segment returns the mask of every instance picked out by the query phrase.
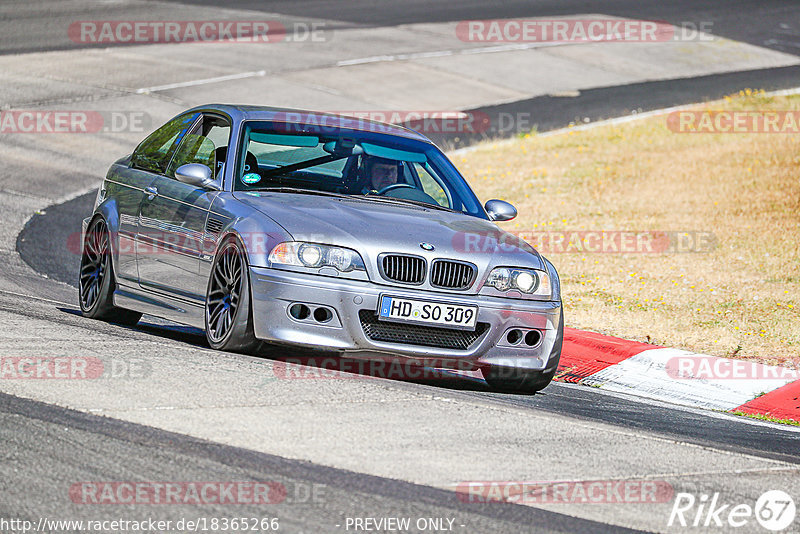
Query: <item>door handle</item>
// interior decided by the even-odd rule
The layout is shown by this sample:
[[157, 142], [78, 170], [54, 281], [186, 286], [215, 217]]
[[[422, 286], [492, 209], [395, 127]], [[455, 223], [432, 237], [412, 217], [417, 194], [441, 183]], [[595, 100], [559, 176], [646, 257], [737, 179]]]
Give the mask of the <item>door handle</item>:
[[153, 186], [149, 186], [144, 189], [144, 191], [148, 196], [148, 200], [153, 200], [157, 195], [158, 197], [158, 192], [157, 188]]

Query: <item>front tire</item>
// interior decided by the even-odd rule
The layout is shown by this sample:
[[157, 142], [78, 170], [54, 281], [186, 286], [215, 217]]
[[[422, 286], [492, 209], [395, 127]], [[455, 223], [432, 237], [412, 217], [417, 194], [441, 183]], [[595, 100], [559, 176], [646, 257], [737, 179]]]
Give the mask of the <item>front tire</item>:
[[87, 231], [83, 245], [80, 268], [79, 281], [79, 301], [82, 313], [86, 317], [114, 322], [127, 325], [135, 325], [141, 317], [141, 313], [116, 307], [113, 303], [113, 296], [116, 285], [114, 280], [113, 265], [111, 254], [110, 237], [106, 223], [103, 218], [99, 217], [92, 222]]
[[260, 341], [254, 336], [248, 266], [245, 251], [236, 238], [227, 237], [219, 248], [212, 267], [207, 292], [205, 308], [205, 328], [207, 340], [211, 347], [218, 350], [238, 352], [254, 352], [260, 345]]
[[533, 394], [547, 387], [555, 377], [563, 346], [564, 328], [563, 306], [560, 313], [556, 339], [550, 353], [547, 364], [548, 369], [542, 371], [498, 366], [490, 366], [482, 369], [485, 381], [495, 390], [500, 392], [524, 394]]
[[556, 369], [546, 372], [507, 367], [492, 366], [482, 370], [485, 380], [493, 390], [506, 393], [533, 394], [543, 389], [550, 384], [556, 373]]

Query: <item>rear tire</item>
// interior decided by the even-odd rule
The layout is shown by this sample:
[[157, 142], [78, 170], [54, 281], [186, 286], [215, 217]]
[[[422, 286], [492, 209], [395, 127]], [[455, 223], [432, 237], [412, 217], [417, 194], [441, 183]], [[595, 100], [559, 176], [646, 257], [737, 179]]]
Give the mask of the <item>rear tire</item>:
[[212, 267], [208, 285], [205, 307], [205, 328], [207, 340], [210, 346], [217, 350], [251, 353], [257, 350], [261, 344], [254, 334], [249, 277], [249, 271], [246, 254], [239, 241], [233, 237], [229, 237], [224, 240], [217, 253]]
[[86, 317], [113, 322], [126, 325], [135, 325], [141, 317], [141, 313], [116, 307], [113, 303], [113, 295], [116, 288], [114, 277], [110, 238], [106, 222], [100, 216], [93, 220], [88, 229], [84, 240], [79, 275], [79, 302], [82, 314]]

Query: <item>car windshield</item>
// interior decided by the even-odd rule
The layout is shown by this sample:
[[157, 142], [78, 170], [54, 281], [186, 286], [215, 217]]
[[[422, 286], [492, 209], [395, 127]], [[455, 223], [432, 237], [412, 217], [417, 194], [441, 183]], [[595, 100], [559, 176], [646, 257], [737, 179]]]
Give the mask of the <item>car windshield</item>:
[[434, 145], [425, 142], [379, 132], [326, 127], [311, 125], [248, 121], [243, 129], [242, 152], [236, 174], [234, 190], [239, 191], [271, 190], [297, 193], [310, 192], [354, 196], [368, 200], [414, 204], [461, 212], [486, 219], [485, 213], [473, 192], [449, 160]]

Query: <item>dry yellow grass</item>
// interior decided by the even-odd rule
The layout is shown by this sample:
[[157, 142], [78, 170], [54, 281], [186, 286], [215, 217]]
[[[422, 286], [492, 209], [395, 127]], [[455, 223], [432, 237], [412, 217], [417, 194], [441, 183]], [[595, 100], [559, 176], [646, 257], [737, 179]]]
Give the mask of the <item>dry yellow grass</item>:
[[[481, 199], [500, 198], [513, 202], [520, 211], [517, 219], [500, 225], [510, 231], [606, 230], [711, 231], [716, 237], [716, 248], [707, 253], [637, 254], [583, 253], [546, 254], [560, 272], [567, 326], [698, 352], [798, 367], [800, 346], [800, 138], [795, 134], [679, 134], [668, 130], [666, 115], [625, 124], [549, 136], [529, 134], [510, 142], [487, 143], [454, 159]], [[698, 108], [713, 110], [800, 110], [800, 97], [771, 97], [750, 90]]]

